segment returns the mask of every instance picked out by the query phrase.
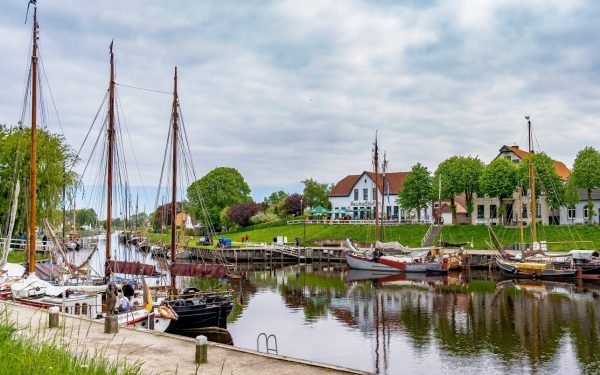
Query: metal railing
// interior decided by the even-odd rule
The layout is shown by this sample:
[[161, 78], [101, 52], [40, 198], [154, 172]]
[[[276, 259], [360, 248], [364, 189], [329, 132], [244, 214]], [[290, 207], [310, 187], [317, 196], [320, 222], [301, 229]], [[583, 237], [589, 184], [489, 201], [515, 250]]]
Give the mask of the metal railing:
[[[11, 240], [9, 243], [9, 248], [14, 251], [27, 250], [27, 240], [11, 238]], [[51, 244], [49, 239], [45, 244], [42, 240], [36, 240], [36, 252], [45, 252], [49, 251]], [[4, 246], [6, 238], [0, 238], [0, 246]]]
[[[343, 219], [331, 219], [327, 220], [321, 219], [317, 220], [311, 219], [304, 220], [300, 219], [295, 219], [293, 220], [288, 220], [286, 224], [318, 224], [341, 225], [375, 225], [375, 220], [373, 219], [341, 220]], [[431, 224], [431, 219], [413, 220], [396, 220], [380, 220], [379, 223], [385, 225], [417, 224]]]

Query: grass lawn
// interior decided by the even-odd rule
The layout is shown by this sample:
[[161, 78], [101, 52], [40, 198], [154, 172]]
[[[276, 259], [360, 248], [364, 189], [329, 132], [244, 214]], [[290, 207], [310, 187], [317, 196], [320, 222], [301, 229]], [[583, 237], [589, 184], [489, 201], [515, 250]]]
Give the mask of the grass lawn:
[[[548, 225], [538, 227], [538, 241], [549, 241], [548, 249], [552, 251], [563, 251], [575, 249], [598, 249], [600, 246], [600, 226], [596, 225]], [[486, 249], [490, 247], [486, 243], [492, 243], [487, 227], [483, 225], [462, 225], [458, 226], [445, 226], [442, 228], [441, 237], [444, 241], [455, 243], [472, 242], [475, 249]], [[520, 243], [520, 232], [518, 228], [511, 227], [493, 226], [494, 231], [502, 244], [506, 246], [511, 246], [515, 243]], [[532, 243], [531, 229], [527, 226], [524, 230], [524, 243]], [[592, 241], [590, 242], [576, 242], [578, 241]], [[551, 242], [561, 242], [559, 243], [549, 243]]]
[[121, 374], [126, 375], [141, 374], [138, 364], [112, 363], [103, 358], [98, 353], [94, 356], [73, 354], [66, 348], [51, 342], [40, 343], [17, 335], [17, 331], [4, 315], [0, 322], [0, 356], [3, 360], [0, 366], [0, 374], [45, 374], [49, 375], [102, 374]]
[[[9, 253], [8, 258], [8, 262], [13, 263], [25, 263], [27, 260], [27, 253], [24, 251], [14, 251], [14, 250]], [[37, 261], [41, 260], [45, 260], [49, 258], [45, 255], [41, 255], [40, 253], [36, 254], [36, 259]]]

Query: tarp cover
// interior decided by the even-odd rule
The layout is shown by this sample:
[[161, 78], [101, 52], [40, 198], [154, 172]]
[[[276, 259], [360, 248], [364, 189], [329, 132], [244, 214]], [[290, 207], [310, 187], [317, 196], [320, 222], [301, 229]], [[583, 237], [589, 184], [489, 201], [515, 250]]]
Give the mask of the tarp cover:
[[154, 276], [159, 275], [154, 265], [138, 262], [118, 261], [112, 260], [106, 261], [106, 269], [111, 273], [116, 273], [133, 275]]
[[35, 272], [36, 276], [42, 280], [49, 281], [56, 280], [69, 273], [69, 272], [64, 266], [55, 265], [50, 262], [36, 262]]
[[572, 255], [574, 259], [589, 260], [590, 260], [594, 257], [598, 257], [599, 256], [599, 252], [595, 250], [571, 250], [570, 252]]
[[171, 266], [171, 275], [178, 276], [210, 277], [219, 278], [224, 278], [227, 274], [227, 270], [225, 265], [219, 264], [204, 264], [182, 263], [177, 263]]

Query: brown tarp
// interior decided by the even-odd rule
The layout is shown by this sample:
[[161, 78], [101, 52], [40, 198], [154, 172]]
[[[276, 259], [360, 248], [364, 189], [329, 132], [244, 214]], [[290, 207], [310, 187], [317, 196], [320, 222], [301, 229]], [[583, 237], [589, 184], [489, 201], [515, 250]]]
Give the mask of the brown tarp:
[[59, 279], [65, 274], [69, 273], [67, 269], [61, 266], [55, 265], [49, 262], [36, 262], [35, 273], [37, 277], [45, 281], [51, 281]]
[[117, 273], [133, 275], [154, 276], [159, 275], [154, 265], [138, 262], [118, 261], [112, 260], [106, 261], [106, 270], [110, 273]]
[[210, 277], [219, 278], [224, 278], [227, 274], [227, 270], [225, 265], [219, 264], [204, 264], [182, 263], [177, 263], [171, 266], [171, 275], [178, 276]]

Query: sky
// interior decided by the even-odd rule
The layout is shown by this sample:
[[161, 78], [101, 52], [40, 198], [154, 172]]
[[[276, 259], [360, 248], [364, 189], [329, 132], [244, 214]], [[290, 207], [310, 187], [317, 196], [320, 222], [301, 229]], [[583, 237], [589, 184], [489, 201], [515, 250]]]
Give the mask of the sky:
[[[578, 150], [588, 146], [600, 147], [600, 60], [600, 1], [537, 0], [360, 1], [356, 0], [252, 1], [106, 1], [38, 0], [41, 54], [45, 72], [60, 119], [48, 114], [48, 129], [64, 135], [75, 151], [80, 147], [107, 90], [109, 73], [109, 44], [113, 38], [119, 97], [129, 139], [124, 141], [131, 183], [150, 191], [144, 204], [154, 204], [170, 117], [174, 66], [178, 67], [180, 101], [198, 177], [219, 166], [236, 167], [245, 178], [258, 202], [272, 191], [300, 192], [304, 178], [333, 183], [346, 176], [371, 169], [371, 152], [376, 130], [381, 150], [386, 152], [391, 171], [407, 171], [419, 161], [433, 171], [441, 161], [453, 155], [476, 156], [488, 163], [503, 144], [527, 145], [525, 115], [531, 116], [538, 148], [571, 167]], [[31, 19], [24, 25], [27, 0], [3, 0], [0, 4], [0, 123], [15, 125], [19, 119], [30, 50]], [[160, 91], [143, 91], [130, 86]]]

